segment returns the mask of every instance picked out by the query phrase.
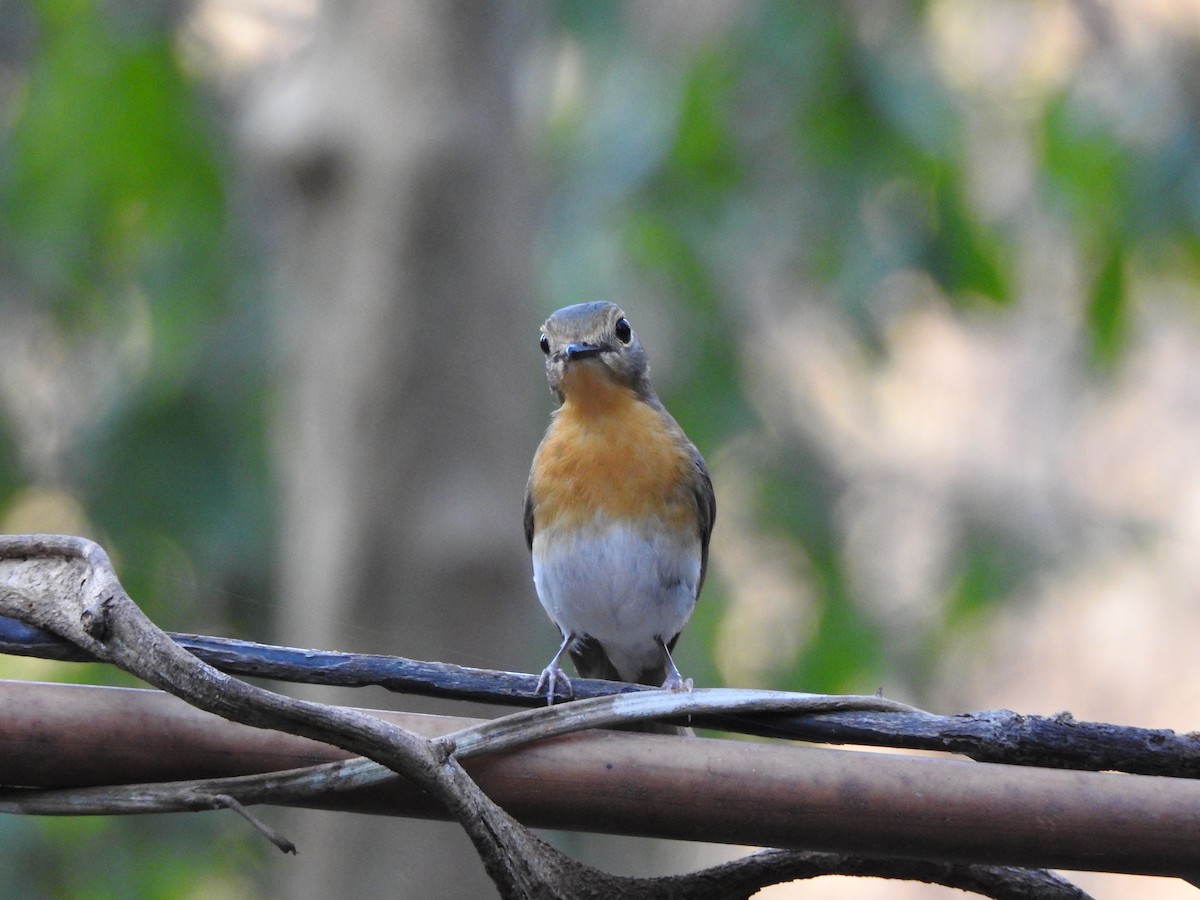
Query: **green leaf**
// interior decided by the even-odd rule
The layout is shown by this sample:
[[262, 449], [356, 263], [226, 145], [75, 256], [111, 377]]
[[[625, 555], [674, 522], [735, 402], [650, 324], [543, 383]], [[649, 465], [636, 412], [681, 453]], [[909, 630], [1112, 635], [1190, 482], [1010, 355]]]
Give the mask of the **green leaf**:
[[1101, 122], [1087, 116], [1078, 104], [1064, 96], [1049, 104], [1043, 118], [1042, 137], [1044, 174], [1053, 196], [1062, 204], [1086, 243], [1096, 234], [1116, 234], [1124, 225], [1133, 197], [1130, 178], [1136, 162], [1112, 132], [1103, 128]]
[[711, 53], [703, 56], [693, 67], [683, 93], [679, 120], [669, 158], [671, 177], [690, 190], [685, 195], [695, 200], [698, 192], [711, 200], [721, 196], [738, 184], [742, 171], [732, 136], [734, 132], [728, 121], [728, 103], [734, 76], [722, 55]]
[[967, 209], [960, 176], [946, 167], [933, 184], [936, 201], [936, 226], [928, 241], [924, 255], [929, 272], [951, 297], [978, 296], [1000, 303], [1007, 303], [1011, 297], [999, 241], [985, 230]]
[[1124, 255], [1121, 247], [1115, 243], [1109, 247], [1106, 256], [1091, 286], [1088, 299], [1087, 318], [1093, 360], [1105, 368], [1110, 368], [1119, 358], [1124, 348], [1128, 327], [1128, 296], [1125, 282]]

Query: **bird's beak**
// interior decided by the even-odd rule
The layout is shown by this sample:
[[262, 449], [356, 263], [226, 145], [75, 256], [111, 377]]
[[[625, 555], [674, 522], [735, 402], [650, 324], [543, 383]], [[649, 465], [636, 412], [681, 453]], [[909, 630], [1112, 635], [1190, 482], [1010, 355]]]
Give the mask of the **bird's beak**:
[[565, 349], [565, 356], [568, 362], [572, 362], [597, 356], [605, 349], [604, 345], [587, 342], [574, 342], [567, 345]]

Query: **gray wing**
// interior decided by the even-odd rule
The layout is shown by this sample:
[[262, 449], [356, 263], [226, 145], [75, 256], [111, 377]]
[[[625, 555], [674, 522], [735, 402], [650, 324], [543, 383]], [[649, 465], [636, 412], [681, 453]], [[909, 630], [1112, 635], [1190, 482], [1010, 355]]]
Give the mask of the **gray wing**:
[[523, 510], [524, 532], [528, 548], [532, 551], [532, 545], [535, 527], [535, 518], [534, 511], [535, 505], [532, 494], [532, 472], [525, 491]]
[[707, 569], [710, 539], [716, 516], [716, 499], [711, 479], [705, 463], [698, 450], [693, 446], [693, 460], [699, 476], [697, 480], [694, 494], [696, 500], [698, 515], [698, 523], [701, 542], [701, 567], [700, 576], [697, 586], [697, 599], [703, 586]]

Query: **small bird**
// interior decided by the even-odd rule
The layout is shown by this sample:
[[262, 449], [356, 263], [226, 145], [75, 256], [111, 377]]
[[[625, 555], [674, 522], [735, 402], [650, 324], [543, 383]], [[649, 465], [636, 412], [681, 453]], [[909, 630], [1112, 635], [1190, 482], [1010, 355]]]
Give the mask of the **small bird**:
[[611, 302], [592, 302], [562, 308], [548, 317], [539, 334], [550, 388], [561, 403], [534, 457], [524, 502], [525, 535], [532, 554], [533, 576], [540, 602], [563, 635], [562, 645], [540, 676], [537, 689], [546, 691], [551, 704], [561, 686], [564, 697], [574, 692], [559, 663], [568, 651], [581, 677], [660, 685], [671, 690], [690, 690], [670, 656], [679, 635], [691, 615], [706, 575], [709, 542], [716, 511], [712, 482], [701, 455], [663, 405], [650, 384], [647, 354], [623, 311]]

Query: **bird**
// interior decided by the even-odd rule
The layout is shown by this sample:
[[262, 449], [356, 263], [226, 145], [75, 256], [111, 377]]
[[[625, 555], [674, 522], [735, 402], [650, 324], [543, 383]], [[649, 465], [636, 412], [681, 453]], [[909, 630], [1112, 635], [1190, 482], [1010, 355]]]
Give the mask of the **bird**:
[[557, 691], [570, 698], [574, 690], [560, 663], [568, 652], [581, 677], [655, 685], [675, 691], [692, 690], [692, 681], [683, 679], [670, 654], [696, 603], [707, 574], [709, 544], [717, 510], [713, 485], [703, 457], [659, 399], [650, 382], [647, 353], [623, 310], [609, 301], [571, 305], [553, 312], [542, 326], [539, 339], [549, 385], [559, 404], [533, 459], [524, 500], [524, 533], [531, 553], [534, 585], [541, 604], [561, 633], [562, 645], [540, 675], [537, 687], [553, 705]]

